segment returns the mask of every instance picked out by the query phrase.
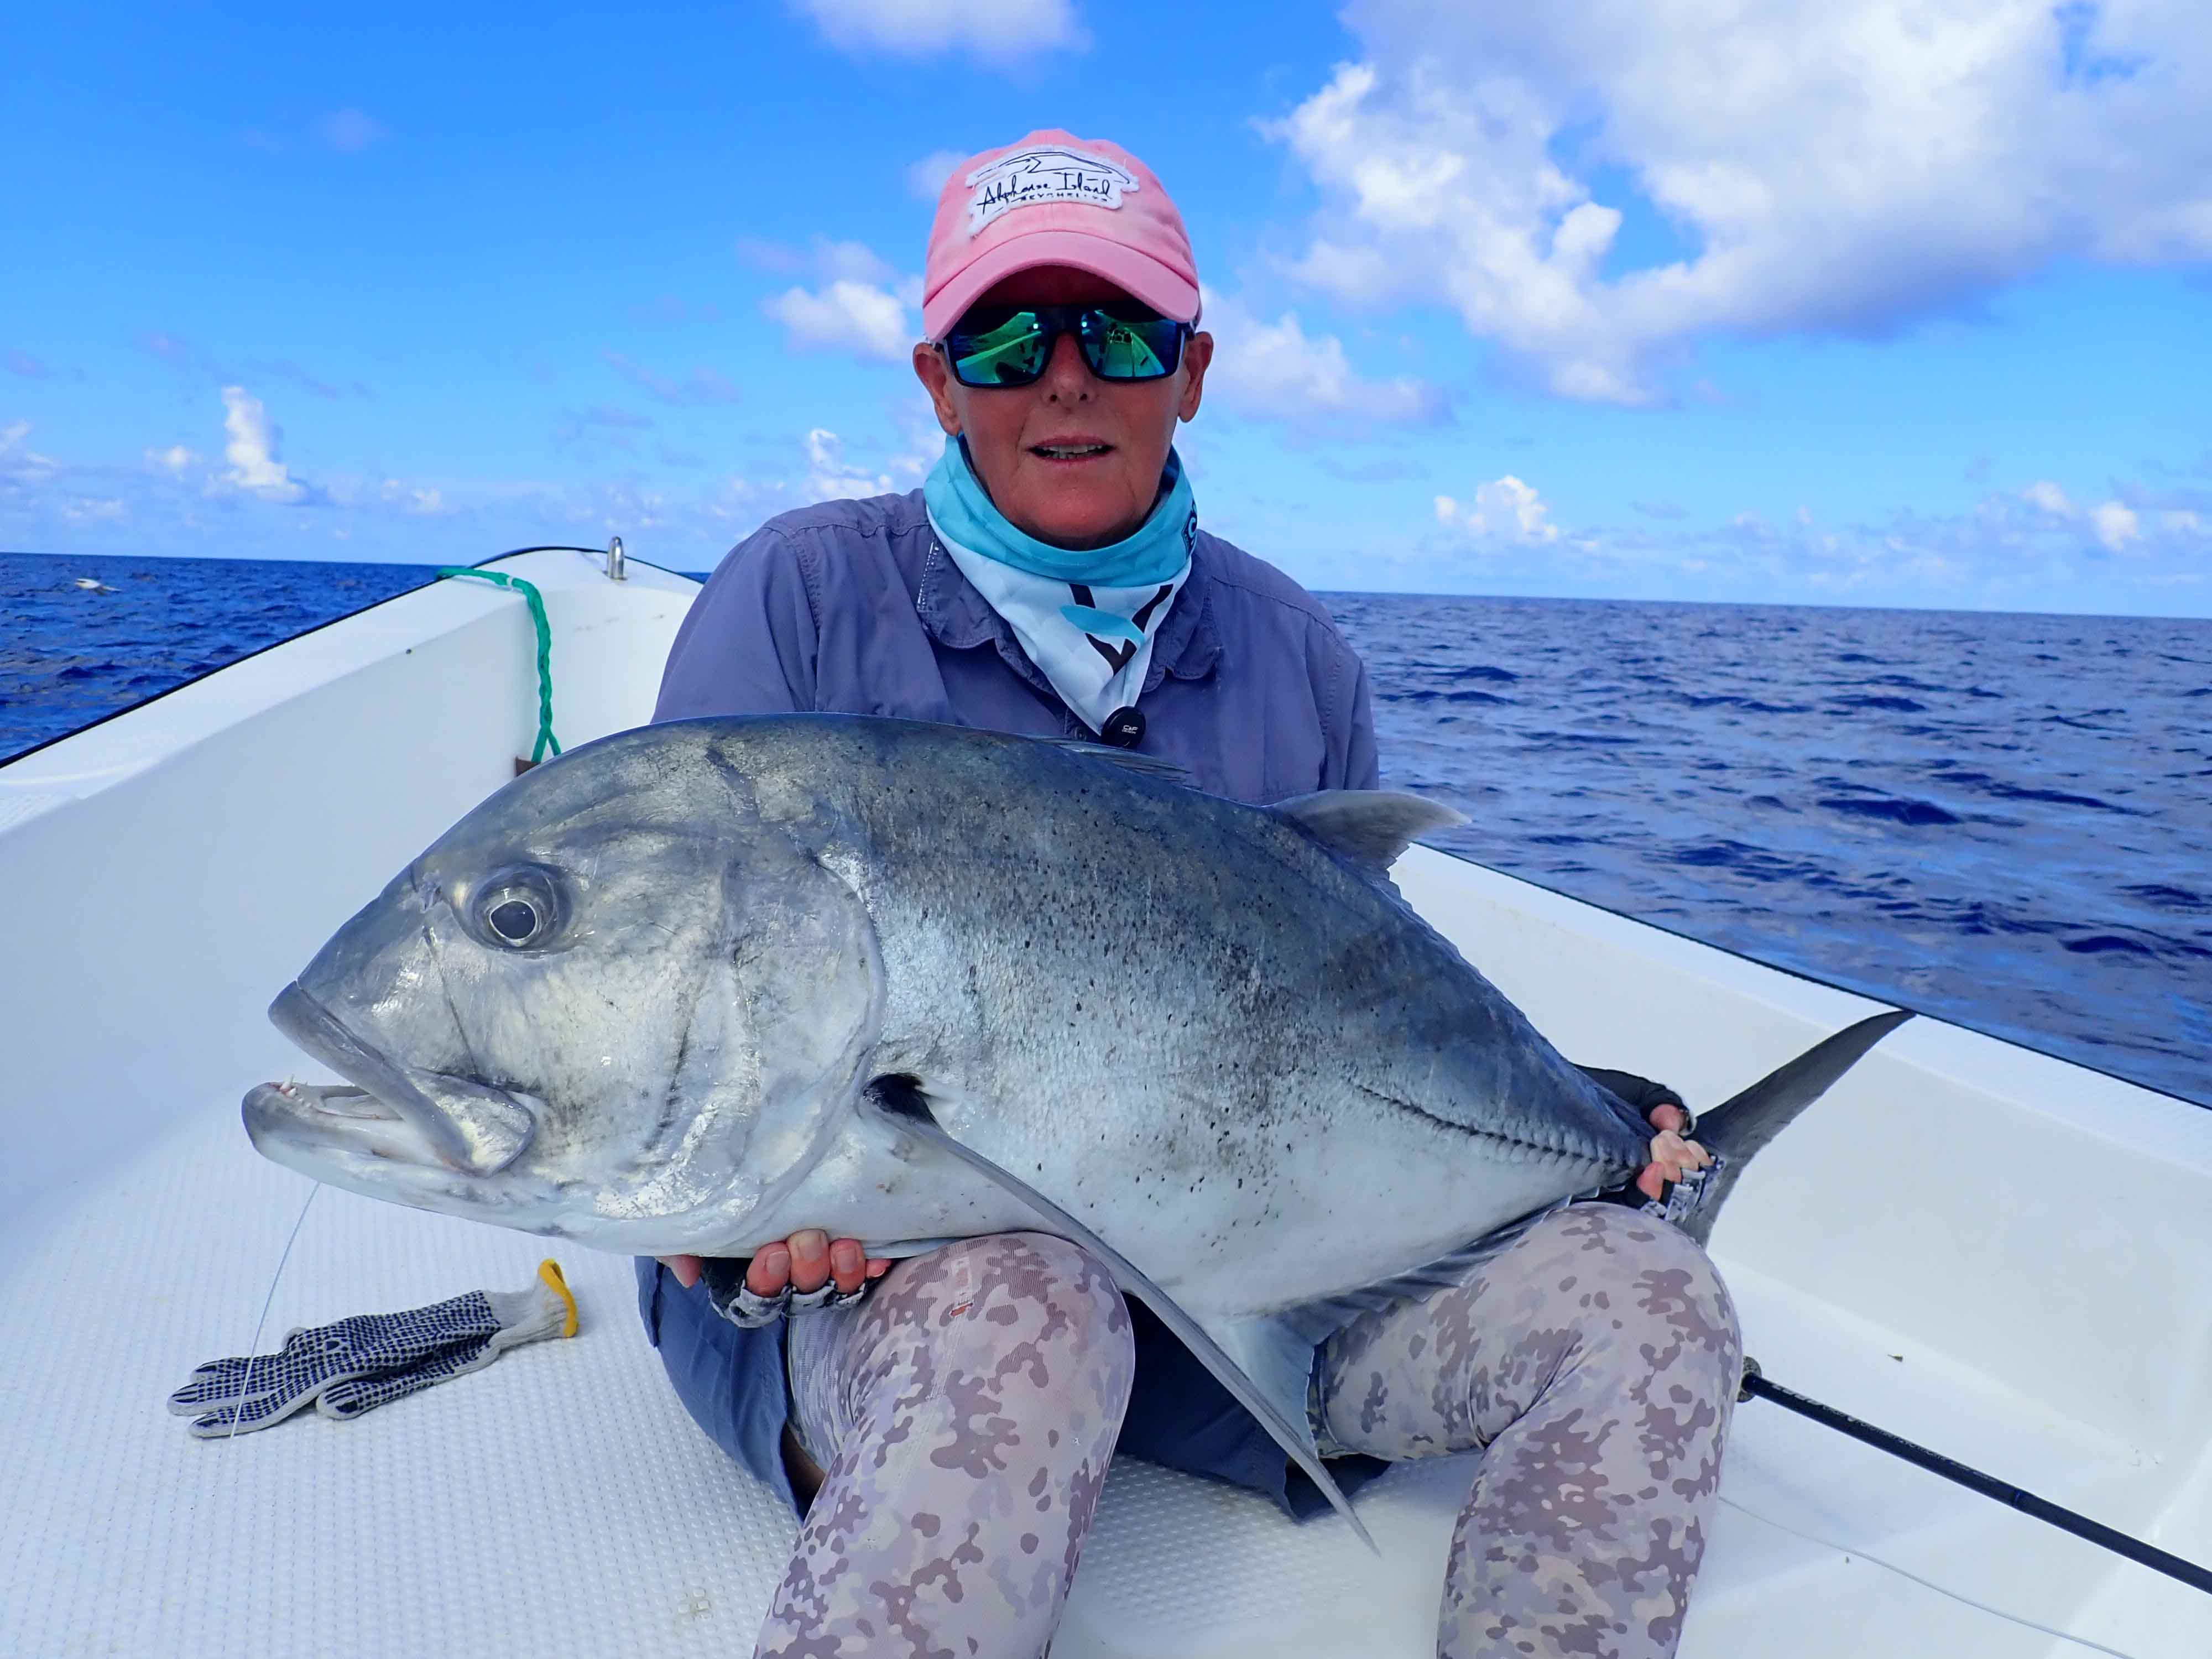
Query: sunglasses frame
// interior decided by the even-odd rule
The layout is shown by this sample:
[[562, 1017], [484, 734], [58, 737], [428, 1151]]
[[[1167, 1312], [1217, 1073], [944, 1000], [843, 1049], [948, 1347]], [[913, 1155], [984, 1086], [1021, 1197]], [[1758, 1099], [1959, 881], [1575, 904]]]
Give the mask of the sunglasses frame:
[[963, 332], [957, 325], [936, 343], [954, 380], [965, 387], [984, 390], [1019, 389], [1036, 384], [1048, 370], [1061, 336], [1073, 335], [1085, 366], [1093, 376], [1109, 384], [1141, 384], [1168, 378], [1179, 368], [1185, 346], [1196, 330], [1192, 324], [1155, 315], [1158, 321], [1173, 323], [1176, 332], [1169, 350], [1160, 357], [1164, 366], [1158, 374], [1128, 376], [1104, 375], [1092, 358], [1091, 340], [1080, 325], [1085, 316], [1103, 316], [1108, 321], [1128, 326], [1128, 319], [1111, 317], [1109, 306], [1097, 304], [1010, 307], [1008, 321], [1026, 312], [1036, 317], [1043, 325], [1042, 357], [1036, 372], [1021, 380], [970, 380], [963, 376], [951, 343]]

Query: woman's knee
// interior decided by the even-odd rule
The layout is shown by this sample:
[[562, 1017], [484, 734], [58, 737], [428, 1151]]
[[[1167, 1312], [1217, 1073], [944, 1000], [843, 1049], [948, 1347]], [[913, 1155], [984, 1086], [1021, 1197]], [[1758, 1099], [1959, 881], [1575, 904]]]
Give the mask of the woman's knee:
[[1673, 1226], [1620, 1206], [1592, 1204], [1572, 1206], [1545, 1224], [1555, 1231], [1557, 1294], [1576, 1311], [1584, 1348], [1626, 1347], [1647, 1363], [1664, 1366], [1677, 1360], [1725, 1376], [1731, 1394], [1740, 1363], [1741, 1340], [1734, 1304], [1714, 1265], [1697, 1243]]
[[1108, 1271], [1076, 1247], [1050, 1236], [1019, 1232], [959, 1241], [917, 1261], [902, 1282], [885, 1286], [893, 1325], [929, 1348], [937, 1366], [1004, 1373], [1010, 1382], [1024, 1379], [1031, 1391], [1078, 1390], [1118, 1421], [1133, 1373], [1133, 1335], [1126, 1306]]

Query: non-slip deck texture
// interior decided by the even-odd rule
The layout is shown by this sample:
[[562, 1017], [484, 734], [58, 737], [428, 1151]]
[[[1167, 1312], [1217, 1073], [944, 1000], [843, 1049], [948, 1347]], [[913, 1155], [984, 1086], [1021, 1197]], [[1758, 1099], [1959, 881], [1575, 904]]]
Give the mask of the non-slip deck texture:
[[[639, 1327], [627, 1260], [319, 1189], [307, 1209], [257, 1346], [268, 1352], [295, 1326], [420, 1305], [471, 1289], [520, 1289], [548, 1252], [562, 1261], [583, 1311], [579, 1336], [520, 1347], [489, 1367], [341, 1425], [310, 1413], [234, 1441], [195, 1441], [162, 1401], [202, 1361], [244, 1352], [309, 1183], [254, 1156], [229, 1109], [215, 1106], [85, 1186], [21, 1215], [0, 1267], [7, 1362], [0, 1378], [0, 1655], [398, 1656], [739, 1655], [748, 1652], [795, 1530], [775, 1501], [726, 1460], [685, 1416]], [[1362, 1505], [1394, 1559], [1376, 1565], [1332, 1519], [1293, 1528], [1264, 1501], [1131, 1463], [1115, 1471], [1056, 1653], [1236, 1652], [1295, 1631], [1347, 1654], [1422, 1650], [1443, 1571], [1443, 1538], [1468, 1466], [1451, 1465], [1395, 1472]], [[1363, 1564], [1364, 1607], [1346, 1599], [1346, 1566]]]
[[[4, 1503], [0, 1504], [0, 1651], [10, 1655], [377, 1655], [741, 1654], [748, 1650], [792, 1529], [773, 1499], [725, 1461], [684, 1413], [640, 1331], [628, 1261], [584, 1249], [556, 1249], [583, 1310], [579, 1336], [518, 1348], [488, 1368], [343, 1424], [306, 1415], [231, 1442], [195, 1441], [162, 1403], [199, 1361], [242, 1352], [308, 1182], [252, 1155], [233, 1114], [207, 1112], [93, 1195], [29, 1218], [40, 1237], [10, 1249], [0, 1293], [6, 1323]], [[516, 1290], [531, 1283], [544, 1243], [521, 1235], [401, 1210], [325, 1188], [309, 1208], [262, 1336], [267, 1352], [294, 1326], [418, 1305], [471, 1289]]]
[[[308, 1183], [252, 1153], [231, 1107], [211, 1104], [87, 1184], [9, 1218], [0, 1269], [0, 1656], [734, 1656], [748, 1653], [794, 1530], [791, 1520], [689, 1421], [640, 1331], [627, 1260], [556, 1247], [583, 1310], [580, 1335], [519, 1348], [489, 1367], [341, 1425], [312, 1414], [228, 1442], [195, 1441], [162, 1402], [200, 1361], [243, 1352]], [[1279, 1651], [1323, 1659], [1413, 1659], [1431, 1650], [1448, 1530], [1474, 1465], [1462, 1458], [1395, 1470], [1358, 1499], [1384, 1554], [1370, 1558], [1333, 1518], [1294, 1528], [1262, 1500], [1131, 1462], [1115, 1468], [1054, 1650], [1060, 1659], [1210, 1659]], [[1774, 1413], [1743, 1415], [1725, 1490], [1768, 1513], [1882, 1547], [2005, 1606], [2078, 1619], [2083, 1583], [2111, 1570], [2094, 1553]], [[1925, 1642], [1917, 1651], [2029, 1656], [2052, 1651], [2045, 1641], [1724, 1510], [1683, 1651], [1724, 1655], [1784, 1637], [1808, 1655]], [[293, 1327], [529, 1284], [545, 1244], [522, 1235], [402, 1210], [325, 1188], [308, 1210], [260, 1339], [267, 1352]], [[2064, 1439], [2063, 1425], [2008, 1413], [1995, 1399], [1962, 1452]], [[2196, 1609], [2173, 1606], [2156, 1583], [2128, 1588], [2169, 1607], [2137, 1656], [2195, 1654]], [[1746, 1311], [1784, 1353], [1814, 1352], [1752, 1279]]]

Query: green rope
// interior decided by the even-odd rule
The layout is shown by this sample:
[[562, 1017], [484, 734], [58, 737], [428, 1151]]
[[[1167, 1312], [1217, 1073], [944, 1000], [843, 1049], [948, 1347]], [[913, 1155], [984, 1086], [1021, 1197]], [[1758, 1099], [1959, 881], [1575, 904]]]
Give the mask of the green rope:
[[464, 568], [440, 568], [435, 573], [440, 578], [456, 577], [486, 580], [519, 592], [526, 603], [536, 635], [539, 701], [539, 720], [535, 747], [530, 760], [533, 766], [544, 759], [549, 750], [556, 757], [562, 750], [553, 732], [550, 627], [542, 597], [536, 585], [500, 572]]

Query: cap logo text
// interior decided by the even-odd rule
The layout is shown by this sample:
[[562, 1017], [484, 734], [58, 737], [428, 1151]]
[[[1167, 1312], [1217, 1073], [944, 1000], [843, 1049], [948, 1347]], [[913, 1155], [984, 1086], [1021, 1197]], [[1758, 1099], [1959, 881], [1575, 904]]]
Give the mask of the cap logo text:
[[1002, 213], [1014, 209], [1051, 203], [1079, 202], [1108, 209], [1119, 209], [1124, 193], [1137, 191], [1141, 185], [1128, 171], [1102, 157], [1060, 147], [1037, 147], [1012, 152], [969, 173], [963, 180], [974, 190], [969, 209], [969, 233], [972, 237]]

